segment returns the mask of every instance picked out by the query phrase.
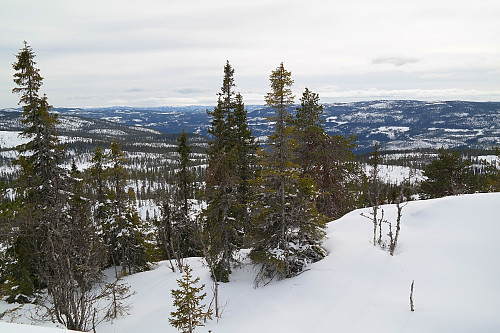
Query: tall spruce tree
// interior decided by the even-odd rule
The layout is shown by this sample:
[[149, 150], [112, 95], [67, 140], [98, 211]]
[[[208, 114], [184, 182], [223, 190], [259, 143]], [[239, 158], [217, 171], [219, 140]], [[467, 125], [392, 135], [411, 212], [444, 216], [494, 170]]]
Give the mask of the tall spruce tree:
[[173, 210], [174, 236], [177, 240], [176, 243], [181, 257], [200, 256], [199, 242], [197, 241], [198, 233], [197, 226], [193, 220], [191, 214], [191, 205], [190, 201], [193, 197], [194, 176], [191, 167], [191, 157], [192, 149], [188, 142], [187, 135], [184, 129], [179, 138], [177, 139], [178, 143], [177, 149], [178, 157], [174, 188], [172, 195], [173, 203]]
[[74, 165], [72, 176], [60, 166], [63, 158], [63, 147], [59, 143], [56, 130], [57, 116], [50, 113], [51, 108], [45, 96], [41, 98], [37, 94], [43, 80], [34, 66], [34, 53], [26, 42], [24, 47], [17, 56], [17, 62], [13, 64], [15, 71], [14, 80], [18, 86], [12, 92], [21, 94], [20, 102], [23, 106], [23, 123], [26, 127], [21, 134], [29, 139], [27, 143], [17, 147], [19, 154], [18, 163], [20, 171], [17, 187], [19, 205], [17, 210], [18, 232], [12, 251], [16, 259], [11, 278], [18, 283], [17, 292], [31, 294], [35, 288], [46, 287], [48, 297], [40, 302], [54, 322], [58, 322], [70, 329], [89, 330], [96, 315], [98, 300], [105, 296], [94, 289], [94, 284], [101, 281], [101, 271], [103, 260], [101, 244], [90, 217], [90, 206], [83, 196], [82, 182]]
[[188, 145], [187, 140], [187, 136], [184, 128], [183, 131], [179, 138], [177, 139], [178, 143], [177, 151], [178, 155], [178, 160], [179, 168], [176, 176], [178, 188], [178, 194], [182, 203], [181, 209], [186, 218], [189, 214], [189, 200], [192, 196], [192, 190], [193, 176], [189, 168], [190, 160], [190, 155], [192, 152], [192, 148]]
[[251, 221], [250, 213], [251, 187], [251, 183], [255, 177], [257, 170], [256, 162], [257, 162], [256, 156], [258, 145], [248, 125], [247, 112], [244, 105], [242, 96], [238, 93], [236, 96], [236, 103], [232, 119], [234, 123], [233, 127], [233, 138], [234, 148], [236, 152], [236, 162], [234, 170], [236, 174], [237, 187], [236, 192], [236, 201], [237, 205], [236, 210], [236, 219], [242, 223], [245, 234], [250, 229]]
[[19, 283], [18, 292], [26, 294], [32, 294], [35, 288], [45, 284], [43, 274], [48, 269], [46, 259], [42, 256], [48, 251], [49, 239], [63, 219], [66, 197], [62, 193], [65, 172], [59, 165], [63, 158], [63, 148], [59, 142], [56, 130], [57, 116], [50, 113], [51, 107], [48, 103], [46, 96], [39, 97], [39, 90], [42, 84], [42, 78], [34, 60], [35, 55], [31, 47], [25, 42], [24, 46], [17, 55], [17, 61], [12, 65], [15, 71], [14, 80], [17, 86], [12, 92], [20, 95], [20, 103], [23, 107], [23, 115], [22, 122], [25, 127], [21, 135], [29, 139], [28, 143], [17, 146], [18, 155], [19, 177], [17, 183], [17, 197], [20, 209], [18, 213], [19, 230], [13, 250], [17, 259], [13, 276]]
[[356, 136], [347, 137], [340, 135], [330, 136], [324, 131], [322, 117], [323, 107], [320, 103], [319, 95], [306, 88], [301, 99], [301, 104], [297, 108], [296, 117], [293, 122], [294, 128], [294, 137], [296, 141], [295, 162], [301, 167], [303, 174], [310, 176], [314, 180], [320, 194], [316, 199], [316, 206], [321, 213], [331, 218], [338, 218], [355, 207], [355, 190], [361, 179], [361, 171], [355, 160], [355, 156], [351, 149], [356, 148]]
[[268, 148], [260, 151], [260, 174], [254, 183], [255, 192], [253, 211], [252, 249], [249, 257], [255, 262], [262, 265], [256, 279], [256, 284], [268, 281], [276, 277], [279, 279], [291, 277], [301, 272], [306, 264], [322, 259], [325, 255], [325, 251], [321, 247], [321, 242], [326, 224], [326, 218], [316, 210], [314, 200], [318, 194], [313, 180], [300, 172], [300, 167], [294, 161], [295, 141], [292, 136], [293, 131], [290, 125], [292, 117], [288, 110], [293, 103], [292, 84], [291, 73], [285, 69], [282, 62], [279, 67], [270, 75], [271, 92], [266, 95], [266, 104], [275, 110], [276, 117], [272, 118], [276, 123], [275, 132], [268, 137]]
[[206, 195], [207, 207], [202, 214], [206, 225], [205, 231], [206, 245], [206, 259], [210, 264], [213, 280], [227, 282], [231, 271], [231, 263], [234, 259], [235, 252], [242, 244], [243, 230], [247, 229], [249, 224], [248, 206], [250, 190], [249, 182], [253, 178], [256, 144], [247, 123], [247, 115], [241, 95], [234, 92], [234, 70], [230, 64], [226, 62], [223, 81], [217, 105], [213, 110], [208, 112], [212, 119], [208, 132], [212, 137], [207, 153], [209, 157], [206, 175]]

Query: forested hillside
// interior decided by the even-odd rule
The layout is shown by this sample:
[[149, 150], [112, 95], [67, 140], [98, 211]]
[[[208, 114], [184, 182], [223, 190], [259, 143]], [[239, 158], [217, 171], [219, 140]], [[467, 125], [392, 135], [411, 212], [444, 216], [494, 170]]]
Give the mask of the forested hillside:
[[[355, 152], [368, 152], [373, 145], [374, 141], [378, 141], [384, 150], [409, 150], [431, 148], [437, 149], [443, 146], [447, 148], [460, 148], [489, 149], [500, 144], [499, 138], [500, 116], [500, 102], [441, 101], [431, 102], [404, 100], [380, 100], [374, 101], [343, 103], [323, 103], [323, 112], [321, 116], [325, 130], [330, 135], [358, 135], [358, 145]], [[54, 112], [64, 115], [108, 120], [116, 123], [153, 128], [166, 133], [180, 133], [184, 129], [189, 133], [207, 135], [210, 118], [206, 111], [214, 108], [210, 106], [181, 106], [177, 107], [165, 107], [143, 108], [136, 107], [80, 108], [54, 108]], [[249, 127], [256, 138], [263, 140], [273, 131], [273, 125], [268, 123], [267, 118], [272, 117], [274, 112], [271, 108], [261, 105], [246, 106]], [[293, 114], [298, 105], [297, 100], [294, 105], [289, 107], [289, 112]]]

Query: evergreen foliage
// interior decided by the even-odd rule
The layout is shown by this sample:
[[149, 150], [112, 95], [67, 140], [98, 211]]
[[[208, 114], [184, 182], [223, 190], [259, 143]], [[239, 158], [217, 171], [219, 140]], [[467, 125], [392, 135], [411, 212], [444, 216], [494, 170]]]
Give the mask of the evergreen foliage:
[[177, 149], [178, 157], [177, 164], [178, 170], [175, 176], [174, 190], [173, 195], [174, 202], [173, 209], [174, 231], [178, 240], [178, 246], [182, 257], [199, 256], [200, 254], [199, 243], [197, 239], [198, 230], [194, 220], [192, 220], [190, 199], [192, 199], [194, 190], [194, 176], [190, 166], [192, 148], [187, 142], [187, 136], [184, 130], [178, 139], [178, 145]]
[[205, 310], [206, 305], [202, 305], [201, 303], [206, 296], [206, 293], [201, 294], [201, 292], [205, 286], [196, 287], [196, 285], [199, 281], [199, 277], [193, 279], [192, 270], [188, 265], [184, 265], [184, 274], [181, 279], [177, 279], [177, 283], [180, 289], [172, 290], [171, 292], [173, 299], [173, 304], [176, 308], [176, 311], [172, 312], [169, 321], [172, 326], [184, 333], [193, 333], [197, 327], [204, 326], [207, 320], [212, 318], [212, 313], [211, 309]]
[[95, 204], [93, 208], [93, 215], [95, 223], [99, 226], [102, 226], [107, 216], [107, 204], [108, 206], [107, 196], [109, 192], [107, 188], [107, 176], [106, 171], [108, 160], [108, 156], [104, 148], [96, 146], [94, 150], [90, 161], [91, 165], [88, 172], [88, 181], [89, 187], [88, 189], [90, 197]]
[[[0, 297], [3, 296], [12, 294], [12, 288], [15, 287], [15, 281], [8, 280], [14, 275], [12, 270], [16, 267], [15, 262], [16, 260], [13, 245], [15, 242], [15, 233], [13, 229], [13, 218], [15, 213], [19, 208], [15, 206], [17, 202], [10, 199], [8, 194], [7, 187], [4, 183], [0, 181], [0, 243], [4, 249], [0, 249]], [[10, 299], [15, 299], [15, 296]]]
[[297, 144], [293, 137], [293, 128], [289, 126], [293, 118], [288, 111], [288, 107], [293, 104], [293, 96], [290, 88], [293, 82], [290, 72], [285, 70], [282, 62], [279, 67], [270, 75], [271, 92], [266, 95], [266, 104], [275, 110], [276, 115], [273, 119], [276, 123], [276, 130], [268, 139], [268, 148], [259, 152], [260, 175], [256, 179], [254, 183], [255, 195], [252, 204], [253, 222], [251, 259], [256, 263], [261, 264], [261, 268], [256, 278], [256, 284], [268, 281], [276, 277], [280, 279], [291, 277], [301, 272], [306, 264], [320, 260], [327, 254], [321, 247], [321, 243], [326, 225], [326, 217], [318, 212], [314, 203], [319, 194], [312, 178], [302, 173], [298, 164], [294, 163]]
[[253, 177], [255, 160], [256, 144], [247, 123], [247, 115], [241, 95], [234, 92], [234, 70], [228, 61], [224, 68], [224, 76], [221, 91], [218, 95], [218, 105], [211, 111], [207, 113], [213, 117], [208, 131], [212, 137], [208, 151], [208, 166], [206, 174], [206, 195], [207, 207], [202, 214], [205, 221], [205, 235], [207, 246], [205, 257], [210, 264], [213, 280], [227, 282], [231, 271], [231, 263], [234, 259], [235, 251], [241, 247], [243, 231], [247, 229], [250, 223], [248, 206], [250, 193], [250, 187], [249, 183]]
[[40, 100], [38, 92], [42, 84], [43, 79], [40, 74], [40, 70], [35, 67], [36, 63], [34, 60], [35, 54], [31, 47], [24, 40], [24, 48], [16, 55], [17, 61], [12, 66], [16, 72], [14, 75], [14, 81], [17, 86], [11, 91], [14, 93], [20, 95], [20, 99], [19, 104], [23, 104], [23, 109], [24, 111], [23, 116], [28, 117], [35, 112], [39, 107]]
[[341, 135], [330, 136], [324, 131], [322, 117], [323, 107], [319, 102], [319, 95], [306, 88], [301, 99], [301, 103], [297, 110], [293, 124], [294, 128], [294, 137], [296, 141], [295, 154], [295, 162], [300, 166], [302, 173], [309, 176], [315, 181], [319, 194], [316, 203], [319, 212], [331, 218], [338, 218], [354, 208], [356, 204], [357, 189], [361, 181], [361, 170], [356, 162], [353, 150], [356, 146], [356, 136], [345, 137]]
[[[185, 131], [178, 138], [176, 171], [171, 184], [165, 187], [161, 192], [158, 202], [161, 207], [161, 218], [156, 222], [157, 228], [157, 236], [158, 242], [168, 260], [174, 260], [176, 266], [182, 272], [184, 264], [182, 260], [186, 257], [200, 255], [199, 234], [198, 227], [192, 219], [191, 204], [190, 202], [193, 196], [194, 188], [194, 176], [190, 166], [192, 149], [188, 143]], [[170, 269], [175, 270], [174, 264]]]
[[182, 203], [182, 208], [183, 214], [187, 216], [189, 213], [189, 200], [191, 197], [191, 186], [193, 181], [193, 177], [189, 169], [190, 155], [192, 151], [191, 147], [187, 143], [187, 137], [184, 129], [182, 133], [178, 139], [178, 143], [177, 152], [179, 155], [179, 170], [177, 173], [177, 182], [179, 189], [179, 193]]
[[423, 175], [428, 179], [421, 184], [422, 191], [431, 198], [443, 197], [444, 196], [461, 194], [469, 192], [473, 182], [470, 171], [470, 161], [463, 161], [460, 156], [456, 151], [449, 152], [442, 147], [438, 152], [438, 158], [425, 167]]
[[243, 225], [243, 231], [248, 231], [251, 223], [251, 219], [249, 211], [251, 196], [251, 182], [255, 177], [256, 173], [258, 172], [256, 155], [258, 145], [248, 125], [247, 112], [244, 105], [242, 96], [238, 93], [236, 96], [236, 103], [233, 116], [233, 134], [232, 141], [233, 141], [236, 158], [234, 170], [236, 177], [237, 188], [236, 191], [236, 219], [240, 221]]
[[[101, 223], [104, 241], [108, 254], [108, 265], [116, 267], [121, 265], [121, 274], [128, 274], [146, 269], [147, 263], [145, 240], [142, 231], [142, 222], [135, 207], [135, 194], [131, 198], [126, 188], [128, 175], [124, 167], [125, 156], [118, 143], [112, 142], [109, 153], [105, 153], [100, 147], [95, 149], [93, 159], [94, 163], [90, 173], [96, 177], [93, 182], [97, 185], [96, 189], [97, 205], [94, 214], [96, 221]], [[105, 178], [107, 185], [102, 185]], [[120, 275], [116, 271], [117, 278]]]
[[493, 192], [494, 191], [500, 191], [500, 149], [499, 147], [495, 147], [495, 154], [497, 158], [496, 159], [495, 163], [489, 163], [487, 167], [487, 174], [485, 184], [483, 188], [484, 188], [484, 190]]
[[16, 259], [15, 265], [12, 269], [13, 277], [18, 284], [17, 292], [29, 295], [33, 294], [36, 288], [44, 284], [42, 277], [42, 271], [48, 269], [42, 254], [48, 250], [47, 236], [62, 222], [66, 196], [62, 194], [65, 172], [59, 165], [63, 157], [63, 147], [60, 145], [55, 127], [57, 123], [57, 116], [50, 113], [51, 108], [45, 96], [40, 98], [38, 92], [42, 84], [42, 78], [34, 60], [35, 55], [30, 46], [25, 42], [24, 48], [17, 54], [17, 61], [12, 65], [15, 70], [14, 81], [18, 86], [13, 89], [13, 93], [21, 94], [19, 104], [23, 105], [23, 117], [22, 122], [25, 127], [21, 135], [31, 140], [17, 147], [18, 157], [16, 163], [19, 167], [20, 176], [17, 181], [17, 197], [19, 209], [17, 213], [18, 231], [12, 249], [13, 254]]

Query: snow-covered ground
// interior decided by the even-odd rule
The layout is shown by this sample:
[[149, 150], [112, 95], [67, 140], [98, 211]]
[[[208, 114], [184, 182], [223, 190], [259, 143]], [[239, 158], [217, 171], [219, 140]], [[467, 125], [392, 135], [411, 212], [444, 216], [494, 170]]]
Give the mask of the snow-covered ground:
[[[431, 200], [410, 202], [403, 210], [402, 226], [398, 249], [394, 257], [370, 243], [372, 228], [371, 221], [361, 216], [367, 209], [353, 211], [342, 218], [329, 224], [325, 247], [330, 254], [325, 259], [309, 266], [308, 270], [295, 278], [272, 282], [267, 286], [254, 289], [253, 285], [254, 269], [249, 263], [234, 270], [229, 283], [220, 285], [220, 301], [224, 306], [222, 318], [196, 331], [221, 333], [232, 332], [420, 332], [500, 332], [500, 254], [498, 206], [500, 202], [500, 193], [468, 195]], [[173, 308], [170, 290], [177, 288], [176, 281], [181, 275], [170, 271], [162, 261], [153, 270], [126, 277], [126, 281], [136, 293], [129, 299], [132, 307], [129, 315], [97, 326], [98, 333], [124, 332], [177, 332], [169, 326], [168, 317]], [[211, 295], [209, 272], [199, 258], [189, 258], [189, 263], [206, 287], [207, 294]], [[0, 332], [43, 333], [57, 333], [44, 329], [36, 330], [0, 323]], [[409, 297], [411, 281], [415, 281], [414, 294], [415, 312], [410, 312]], [[395, 221], [395, 206], [383, 206], [387, 220]], [[13, 318], [18, 322], [29, 323], [28, 318]], [[10, 306], [0, 302], [0, 313]], [[11, 317], [7, 316], [2, 319], [6, 322]]]
[[[417, 182], [425, 180], [422, 170], [417, 169], [413, 169], [409, 167], [392, 165], [379, 165], [379, 177], [382, 182], [389, 184], [398, 185], [410, 179], [411, 183], [414, 184]], [[365, 174], [369, 176], [372, 168], [369, 164], [365, 164], [364, 167]]]
[[10, 148], [14, 148], [19, 145], [26, 143], [30, 140], [26, 138], [25, 138], [20, 135], [20, 132], [12, 131], [0, 131], [0, 148], [6, 149]]

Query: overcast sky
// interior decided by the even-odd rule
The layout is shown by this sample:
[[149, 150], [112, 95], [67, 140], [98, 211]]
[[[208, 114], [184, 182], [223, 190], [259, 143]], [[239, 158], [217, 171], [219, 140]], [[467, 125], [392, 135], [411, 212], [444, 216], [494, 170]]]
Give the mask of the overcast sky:
[[319, 94], [322, 102], [338, 102], [381, 99], [453, 100], [500, 101], [500, 0], [494, 0], [267, 0], [115, 0], [0, 0], [0, 107], [17, 107], [18, 97], [10, 92], [14, 86], [12, 64], [25, 39], [33, 48], [44, 82], [40, 92], [46, 93], [50, 103], [57, 107], [190, 105], [214, 105], [222, 82], [224, 64], [228, 59], [235, 70], [235, 83], [246, 104], [263, 104], [264, 95], [269, 89], [269, 74], [282, 62], [292, 73], [297, 102], [306, 86]]

